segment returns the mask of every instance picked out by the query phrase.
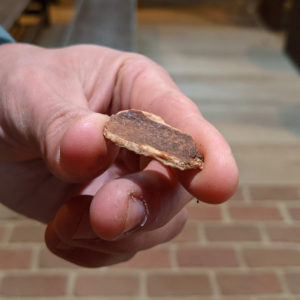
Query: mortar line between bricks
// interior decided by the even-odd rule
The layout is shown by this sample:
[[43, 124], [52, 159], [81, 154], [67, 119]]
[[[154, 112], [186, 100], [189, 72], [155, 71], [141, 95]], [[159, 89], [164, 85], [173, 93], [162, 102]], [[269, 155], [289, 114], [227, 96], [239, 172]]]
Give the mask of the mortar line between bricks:
[[238, 267], [239, 269], [243, 269], [247, 268], [247, 265], [244, 259], [244, 257], [243, 253], [244, 247], [242, 245], [238, 244], [233, 247], [235, 250], [238, 262]]
[[34, 245], [33, 247], [32, 245], [31, 257], [30, 266], [30, 270], [32, 271], [39, 270], [39, 257], [40, 249], [40, 245]]
[[230, 221], [232, 221], [228, 211], [228, 205], [224, 204], [225, 205], [221, 205], [220, 207], [222, 220], [224, 224], [228, 224], [232, 222]]
[[266, 231], [265, 224], [262, 222], [258, 222], [258, 224], [257, 224], [261, 237], [261, 241], [262, 245], [266, 246], [271, 245], [271, 242], [268, 235]]
[[36, 246], [43, 245], [42, 243], [28, 243], [30, 242], [23, 243], [25, 242], [21, 243], [22, 242], [18, 243], [13, 243], [9, 242], [4, 245], [2, 246], [4, 246], [8, 249], [12, 249], [25, 250], [30, 250], [34, 247]]
[[[2, 283], [5, 273], [4, 272], [0, 272], [0, 289], [2, 287]], [[0, 298], [1, 300], [1, 295]]]
[[[219, 300], [219, 298], [217, 298], [210, 296], [205, 296], [199, 295], [201, 296], [159, 296], [149, 297], [141, 299], [139, 298], [135, 300], [138, 300], [159, 300]], [[124, 298], [117, 298], [119, 299], [112, 298], [114, 299], [109, 298], [109, 299], [114, 300], [121, 300]], [[89, 299], [83, 299], [86, 300], [91, 300]], [[102, 299], [105, 300], [109, 300], [107, 299]], [[96, 299], [94, 300], [98, 300], [100, 299]], [[233, 300], [235, 299], [231, 299], [229, 300]], [[130, 300], [132, 300], [131, 298]], [[238, 300], [237, 298], [236, 300]]]
[[242, 189], [242, 193], [245, 203], [247, 204], [251, 203], [250, 189], [249, 185], [243, 185]]
[[286, 281], [285, 278], [285, 274], [284, 276], [283, 270], [278, 268], [276, 271], [275, 271], [279, 279], [282, 289], [282, 293], [284, 293], [284, 294], [289, 296], [293, 296], [290, 292]]
[[[130, 297], [126, 296], [122, 297], [124, 296], [75, 296], [77, 297], [72, 296], [74, 297], [69, 297], [61, 298], [57, 299], [56, 297], [54, 298], [49, 298], [44, 300], [72, 300], [76, 299], [81, 300], [118, 300], [148, 300], [145, 298], [138, 298], [135, 296]], [[39, 300], [43, 300], [41, 299], [36, 299]], [[32, 300], [34, 299], [30, 299], [28, 300]], [[7, 299], [10, 300], [12, 299]], [[21, 299], [23, 300], [23, 298]], [[20, 300], [19, 298], [18, 300]]]
[[[72, 300], [76, 299], [91, 300], [141, 300], [155, 300], [182, 300], [182, 296], [174, 297], [165, 297], [145, 298], [129, 297], [131, 298], [119, 296], [115, 297], [109, 296], [110, 297], [100, 296], [88, 296], [86, 297], [71, 298], [69, 297], [33, 297], [35, 298], [29, 297], [0, 297], [0, 300], [34, 300], [32, 299], [41, 300]], [[219, 298], [209, 298], [206, 296], [196, 296], [198, 297], [192, 296], [186, 296], [185, 295], [184, 300], [219, 300]], [[226, 300], [239, 300], [238, 298], [234, 297], [235, 298], [231, 299], [226, 298]]]
[[286, 201], [288, 200], [284, 201], [284, 203], [288, 208], [295, 207], [300, 208], [299, 201], [300, 200], [294, 201]]
[[0, 270], [0, 274], [4, 274], [10, 276], [25, 276], [29, 274], [32, 275], [52, 276], [53, 275], [67, 275], [70, 270], [64, 269], [37, 269], [33, 270], [27, 269], [8, 269], [4, 270]]
[[168, 251], [169, 250], [170, 263], [171, 269], [175, 269], [175, 270], [179, 269], [179, 268], [176, 255], [178, 247], [176, 244], [170, 244]]
[[266, 244], [262, 244], [261, 241], [242, 241], [222, 242], [218, 242], [213, 241], [213, 242], [206, 244], [200, 242], [198, 243], [188, 242], [183, 245], [187, 247], [192, 247], [196, 245], [206, 247], [204, 246], [218, 247], [222, 248], [223, 247], [227, 248], [229, 247], [230, 248], [237, 245], [242, 245], [243, 247], [247, 247], [251, 248], [256, 247], [262, 247], [262, 246], [267, 248], [271, 246], [274, 247], [281, 248], [285, 249], [288, 245], [291, 248], [295, 248], [300, 250], [300, 246], [299, 243], [293, 242], [286, 243], [278, 242], [274, 242]]
[[198, 241], [202, 243], [199, 244], [203, 245], [207, 245], [208, 243], [208, 242], [205, 232], [203, 224], [200, 224], [200, 222], [196, 225], [198, 236]]
[[[147, 272], [145, 271], [140, 271], [139, 280], [139, 295], [138, 297], [142, 297], [144, 299], [148, 299], [147, 282]], [[141, 298], [137, 298], [139, 299]]]
[[[219, 297], [215, 297], [211, 295], [203, 295], [195, 296], [191, 295], [193, 296], [160, 296], [150, 297], [146, 299], [153, 300], [220, 300], [220, 298]], [[232, 299], [225, 299], [228, 300], [240, 300], [236, 298]], [[146, 300], [144, 299], [137, 299], [140, 300]], [[121, 300], [123, 299], [118, 299]], [[84, 300], [86, 300], [85, 298]], [[107, 300], [106, 298], [105, 300]]]
[[217, 282], [215, 271], [211, 270], [208, 273], [209, 280], [211, 284], [212, 291], [212, 295], [217, 299], [220, 297], [220, 293], [219, 286]]
[[12, 222], [8, 222], [8, 224], [6, 224], [6, 229], [4, 233], [3, 242], [0, 244], [7, 245], [8, 245], [11, 237], [12, 236], [13, 228], [14, 226]]
[[292, 225], [293, 223], [293, 221], [288, 212], [287, 209], [286, 205], [283, 203], [278, 203], [278, 208], [283, 218], [284, 224], [287, 224]]
[[[183, 267], [177, 270], [163, 269], [151, 269], [147, 270], [147, 276], [155, 274], [155, 275], [160, 274], [158, 275], [170, 274], [170, 272], [177, 275], [180, 274], [201, 275], [208, 275], [208, 272], [211, 271], [211, 267], [207, 268], [200, 269], [198, 268]], [[229, 269], [227, 268], [220, 268], [220, 270], [226, 271]]]
[[76, 276], [75, 272], [69, 272], [67, 276], [68, 276], [66, 290], [66, 296], [71, 296], [69, 297], [73, 296], [74, 297], [75, 278]]

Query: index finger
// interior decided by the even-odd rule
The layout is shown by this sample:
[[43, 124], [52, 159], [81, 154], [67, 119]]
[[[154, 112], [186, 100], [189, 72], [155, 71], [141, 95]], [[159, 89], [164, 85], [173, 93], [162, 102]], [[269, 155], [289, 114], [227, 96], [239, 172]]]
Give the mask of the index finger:
[[193, 138], [199, 151], [204, 157], [205, 162], [203, 170], [178, 171], [174, 169], [174, 172], [181, 183], [191, 194], [200, 200], [211, 203], [219, 203], [228, 199], [234, 192], [238, 184], [238, 169], [236, 163], [229, 145], [215, 127], [203, 118], [197, 106], [180, 91], [165, 70], [150, 60], [140, 56], [134, 56], [134, 59], [128, 59], [120, 72], [117, 84], [119, 88], [117, 89], [119, 102], [113, 109], [118, 110], [132, 108], [147, 111], [159, 115], [169, 124], [185, 132], [190, 134]]

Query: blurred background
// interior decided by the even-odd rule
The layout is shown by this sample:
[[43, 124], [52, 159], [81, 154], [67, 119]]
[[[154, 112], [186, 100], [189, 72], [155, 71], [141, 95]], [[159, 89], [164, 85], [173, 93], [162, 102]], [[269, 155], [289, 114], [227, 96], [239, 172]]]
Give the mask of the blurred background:
[[130, 261], [111, 267], [91, 270], [77, 267], [63, 261], [49, 253], [43, 242], [44, 226], [14, 213], [3, 206], [0, 207], [0, 299], [116, 299], [123, 300], [174, 299], [201, 300], [206, 299], [235, 300], [300, 300], [300, 79], [299, 75], [300, 57], [300, 1], [278, 0], [141, 0], [137, 2], [133, 0], [0, 0], [0, 24], [10, 31], [17, 41], [27, 42], [46, 47], [58, 47], [82, 43], [93, 43], [141, 53], [148, 56], [166, 68], [179, 87], [198, 105], [204, 116], [220, 130], [231, 146], [240, 170], [240, 186], [233, 198], [225, 204], [215, 206], [193, 202], [189, 206], [190, 218], [183, 232], [172, 242], [140, 253]]

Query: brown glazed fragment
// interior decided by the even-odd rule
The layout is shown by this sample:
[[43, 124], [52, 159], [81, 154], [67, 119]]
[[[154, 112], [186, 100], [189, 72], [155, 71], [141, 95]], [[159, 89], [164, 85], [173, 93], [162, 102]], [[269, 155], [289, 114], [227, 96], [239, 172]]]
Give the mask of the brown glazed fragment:
[[104, 129], [104, 136], [118, 145], [141, 155], [149, 156], [158, 160], [166, 165], [184, 170], [197, 168], [202, 169], [204, 160], [202, 156], [198, 152], [194, 142], [191, 136], [176, 129], [168, 125], [159, 117], [150, 113], [137, 110], [126, 110], [111, 116]]

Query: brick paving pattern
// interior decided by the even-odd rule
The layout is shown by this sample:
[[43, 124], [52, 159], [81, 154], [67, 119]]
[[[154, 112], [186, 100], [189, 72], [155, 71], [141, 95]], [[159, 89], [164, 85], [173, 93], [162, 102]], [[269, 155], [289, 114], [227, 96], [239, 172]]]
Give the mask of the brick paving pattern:
[[[141, 51], [164, 65], [188, 95], [196, 101], [204, 113], [222, 132], [231, 144], [239, 165], [241, 176], [239, 189], [229, 202], [218, 206], [193, 202], [188, 207], [190, 218], [182, 233], [171, 242], [137, 254], [132, 260], [112, 267], [99, 269], [88, 269], [77, 267], [54, 256], [47, 250], [43, 242], [44, 226], [16, 214], [0, 206], [0, 300], [28, 299], [69, 300], [73, 299], [164, 300], [178, 299], [195, 300], [300, 300], [300, 137], [289, 127], [284, 127], [282, 121], [287, 111], [290, 117], [294, 106], [298, 108], [300, 91], [299, 78], [282, 52], [281, 38], [260, 27], [246, 28], [235, 26], [219, 12], [203, 15], [202, 19], [193, 11], [180, 12], [166, 9], [162, 11], [145, 9], [140, 12], [139, 40]], [[287, 97], [285, 84], [289, 85], [290, 93]], [[263, 104], [264, 113], [259, 115], [260, 109]]]
[[[241, 198], [216, 207], [194, 201], [189, 205], [189, 210], [195, 212], [181, 234], [170, 243], [139, 253], [130, 261], [108, 268], [90, 270], [72, 265], [51, 254], [43, 245], [43, 226], [36, 222], [19, 217], [13, 219], [1, 217], [0, 268], [0, 299], [41, 299], [78, 299], [225, 299], [300, 299], [300, 255], [299, 234], [300, 226], [288, 212], [289, 206], [295, 207], [299, 199], [290, 199], [288, 204], [283, 204], [279, 201], [270, 203], [269, 199], [261, 199], [258, 207], [257, 202], [258, 198], [255, 186], [241, 186]], [[245, 212], [245, 206], [237, 205], [238, 201], [244, 202], [244, 195], [247, 195], [247, 207], [250, 212]], [[196, 211], [208, 211], [213, 217], [204, 218]], [[249, 189], [256, 193], [255, 199], [249, 197]], [[264, 191], [271, 190], [277, 186], [263, 186]], [[291, 186], [292, 190], [297, 187]]]

